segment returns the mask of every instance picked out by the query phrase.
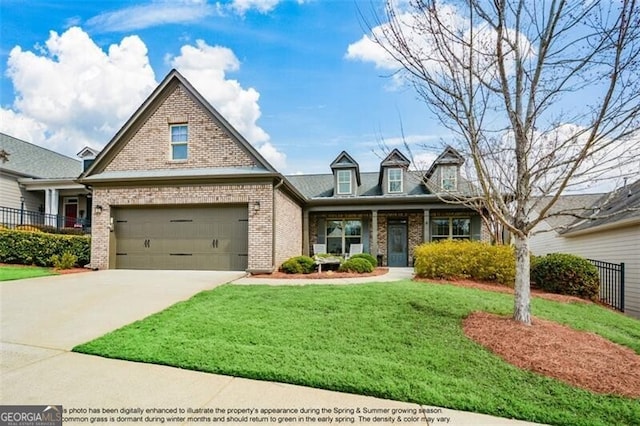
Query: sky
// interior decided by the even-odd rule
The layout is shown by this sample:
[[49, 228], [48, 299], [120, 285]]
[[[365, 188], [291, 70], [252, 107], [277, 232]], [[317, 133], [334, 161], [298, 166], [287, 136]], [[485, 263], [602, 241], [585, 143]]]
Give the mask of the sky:
[[[383, 14], [379, 1], [335, 0], [150, 0], [146, 1], [40, 0], [1, 0], [0, 13], [0, 131], [73, 157], [85, 146], [102, 149], [171, 69], [176, 68], [278, 170], [285, 174], [331, 173], [330, 164], [344, 149], [360, 164], [361, 171], [376, 171], [382, 158], [381, 141], [394, 148], [404, 138], [412, 143], [442, 141], [448, 133], [440, 127], [412, 89], [397, 83], [392, 70], [363, 39], [375, 17]], [[416, 151], [427, 163], [436, 153]]]

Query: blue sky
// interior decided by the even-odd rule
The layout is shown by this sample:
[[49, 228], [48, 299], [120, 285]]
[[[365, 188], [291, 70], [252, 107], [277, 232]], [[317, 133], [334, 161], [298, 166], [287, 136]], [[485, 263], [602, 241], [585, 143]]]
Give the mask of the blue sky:
[[328, 173], [330, 162], [344, 149], [359, 162], [363, 172], [376, 170], [380, 161], [378, 143], [383, 139], [393, 146], [403, 132], [412, 143], [437, 142], [445, 134], [411, 88], [399, 86], [390, 76], [391, 70], [375, 60], [376, 53], [356, 44], [368, 32], [360, 14], [371, 18], [373, 11], [381, 13], [379, 2], [340, 0], [320, 1], [238, 0], [217, 3], [213, 0], [93, 1], [45, 1], [3, 0], [0, 6], [0, 70], [0, 131], [72, 156], [86, 144], [100, 149], [170, 70], [176, 66], [213, 105], [283, 173]]

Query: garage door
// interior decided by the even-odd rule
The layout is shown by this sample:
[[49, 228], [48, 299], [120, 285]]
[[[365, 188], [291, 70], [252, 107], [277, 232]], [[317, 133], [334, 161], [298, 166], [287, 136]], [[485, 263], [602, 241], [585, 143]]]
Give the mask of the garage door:
[[216, 270], [246, 270], [248, 260], [248, 213], [246, 205], [217, 207], [125, 208], [115, 210], [114, 218], [116, 249], [116, 268], [123, 269]]

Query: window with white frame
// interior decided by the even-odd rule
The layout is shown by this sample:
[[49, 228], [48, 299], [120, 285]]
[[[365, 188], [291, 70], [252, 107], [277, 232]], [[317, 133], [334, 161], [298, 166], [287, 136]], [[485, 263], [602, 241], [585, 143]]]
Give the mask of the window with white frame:
[[440, 217], [431, 219], [431, 240], [435, 241], [447, 239], [471, 239], [471, 222], [470, 218], [452, 217]]
[[171, 160], [186, 160], [188, 157], [188, 126], [185, 124], [178, 125], [170, 125], [171, 149]]
[[328, 220], [326, 223], [326, 238], [327, 252], [329, 253], [341, 255], [349, 252], [350, 246], [352, 244], [362, 244], [362, 222], [359, 220]]
[[403, 170], [399, 168], [388, 169], [388, 193], [403, 193]]
[[446, 191], [455, 191], [457, 188], [457, 166], [441, 166], [441, 188]]
[[351, 170], [337, 170], [337, 194], [352, 194], [351, 185]]

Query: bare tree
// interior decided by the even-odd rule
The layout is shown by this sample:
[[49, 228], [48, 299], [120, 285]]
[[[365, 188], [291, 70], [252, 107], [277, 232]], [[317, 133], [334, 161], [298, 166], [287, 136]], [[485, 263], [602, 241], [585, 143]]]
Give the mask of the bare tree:
[[441, 2], [436, 0], [412, 0], [399, 2], [387, 1], [384, 18], [371, 27], [370, 39], [385, 50], [399, 67], [397, 77], [407, 78], [433, 113], [455, 136], [455, 147], [473, 162], [471, 179], [478, 191], [453, 201], [478, 207], [478, 202], [514, 236], [516, 256], [514, 319], [530, 325], [529, 237], [536, 225], [552, 214], [551, 209], [563, 193], [638, 170], [640, 103], [640, 12], [635, 0], [608, 1], [575, 1], [477, 0]]

